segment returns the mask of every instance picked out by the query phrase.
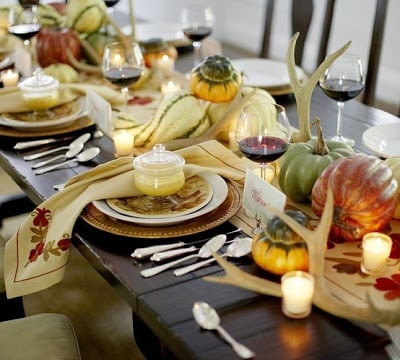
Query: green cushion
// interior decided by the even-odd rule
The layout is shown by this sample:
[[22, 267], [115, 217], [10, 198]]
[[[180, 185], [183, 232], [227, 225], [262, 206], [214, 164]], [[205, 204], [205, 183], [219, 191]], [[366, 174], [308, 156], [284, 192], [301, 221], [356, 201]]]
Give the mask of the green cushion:
[[0, 322], [0, 359], [15, 360], [27, 359], [32, 360], [76, 360], [81, 359], [77, 340], [75, 332], [69, 319], [64, 315], [52, 313], [44, 313], [30, 316], [14, 320]]

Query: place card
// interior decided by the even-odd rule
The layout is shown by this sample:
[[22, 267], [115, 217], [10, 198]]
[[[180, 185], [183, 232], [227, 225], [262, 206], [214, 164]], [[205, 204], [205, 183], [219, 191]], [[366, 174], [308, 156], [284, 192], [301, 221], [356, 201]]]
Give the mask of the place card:
[[91, 90], [87, 90], [87, 105], [88, 117], [95, 122], [100, 129], [107, 135], [111, 138], [113, 135], [112, 112], [111, 106], [105, 99], [100, 96], [95, 92]]
[[32, 76], [32, 56], [25, 46], [21, 45], [17, 45], [16, 47], [15, 45], [14, 56], [14, 65], [17, 70], [21, 73], [23, 77], [28, 77]]
[[251, 170], [247, 168], [243, 196], [243, 207], [250, 212], [260, 218], [263, 223], [266, 223], [268, 219], [272, 216], [271, 212], [267, 209], [267, 205], [277, 209], [283, 212], [286, 202], [286, 195], [269, 183], [265, 181], [258, 176]]

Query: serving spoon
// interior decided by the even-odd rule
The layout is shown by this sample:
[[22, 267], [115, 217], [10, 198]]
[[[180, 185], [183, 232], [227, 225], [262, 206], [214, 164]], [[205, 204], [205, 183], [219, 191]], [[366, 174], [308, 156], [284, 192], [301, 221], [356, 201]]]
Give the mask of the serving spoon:
[[37, 163], [37, 164], [32, 165], [31, 169], [36, 169], [42, 167], [60, 159], [69, 159], [74, 157], [80, 153], [84, 146], [84, 144], [82, 143], [78, 143], [71, 147], [70, 148], [66, 153], [58, 155], [47, 160], [42, 161]]
[[200, 258], [206, 258], [210, 257], [213, 253], [218, 251], [224, 244], [227, 238], [226, 234], [220, 234], [215, 236], [209, 240], [199, 249], [198, 253], [187, 256], [168, 263], [151, 268], [147, 269], [141, 271], [141, 275], [146, 278], [156, 275], [180, 263], [190, 259], [199, 257]]
[[60, 167], [61, 167], [73, 162], [85, 162], [91, 160], [97, 156], [100, 152], [100, 149], [97, 147], [92, 147], [82, 152], [75, 157], [66, 161], [52, 165], [36, 170], [34, 174], [39, 175]]
[[[239, 237], [233, 242], [229, 245], [225, 253], [220, 256], [225, 257], [229, 257], [238, 258], [246, 255], [251, 252], [252, 238], [248, 237]], [[207, 265], [215, 261], [215, 258], [211, 258], [206, 260], [177, 269], [172, 273], [176, 276], [182, 276]]]
[[230, 344], [240, 358], [249, 359], [254, 357], [256, 354], [244, 345], [238, 342], [230, 335], [226, 331], [220, 324], [220, 318], [218, 314], [215, 309], [205, 302], [199, 301], [194, 303], [192, 310], [193, 315], [196, 321], [203, 329], [210, 330], [217, 330], [223, 339]]
[[64, 150], [69, 150], [76, 146], [82, 145], [83, 146], [90, 139], [91, 135], [90, 133], [84, 133], [73, 141], [68, 145], [63, 146], [52, 149], [45, 151], [29, 155], [24, 156], [24, 160], [28, 161], [38, 159], [38, 158], [52, 154], [52, 153]]

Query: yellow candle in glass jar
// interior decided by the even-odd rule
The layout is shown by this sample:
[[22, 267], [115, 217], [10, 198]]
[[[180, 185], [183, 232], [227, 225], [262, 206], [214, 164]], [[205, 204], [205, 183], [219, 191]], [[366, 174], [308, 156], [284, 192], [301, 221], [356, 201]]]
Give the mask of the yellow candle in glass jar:
[[365, 234], [362, 241], [362, 253], [361, 268], [364, 273], [372, 275], [378, 275], [386, 270], [386, 266], [391, 250], [392, 246], [392, 242], [391, 237], [387, 235], [382, 233], [376, 232]]

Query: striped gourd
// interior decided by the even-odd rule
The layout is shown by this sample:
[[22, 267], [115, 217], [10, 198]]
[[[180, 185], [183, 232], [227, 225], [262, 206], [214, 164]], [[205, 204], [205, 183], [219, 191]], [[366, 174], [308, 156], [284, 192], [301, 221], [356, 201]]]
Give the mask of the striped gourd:
[[66, 11], [66, 25], [69, 27], [74, 29], [80, 33], [91, 33], [96, 31], [100, 29], [104, 24], [106, 17], [106, 8], [105, 4], [103, 0], [69, 0], [67, 4]]
[[[209, 128], [210, 124], [209, 119], [203, 106], [195, 96], [186, 90], [180, 90], [164, 97], [159, 106], [153, 118], [143, 125], [139, 125], [134, 120], [130, 122], [125, 117], [125, 128], [134, 134], [135, 138], [135, 146], [151, 147], [157, 143], [163, 143], [170, 140], [181, 138], [196, 137], [200, 135]], [[121, 118], [118, 123], [122, 125]]]

